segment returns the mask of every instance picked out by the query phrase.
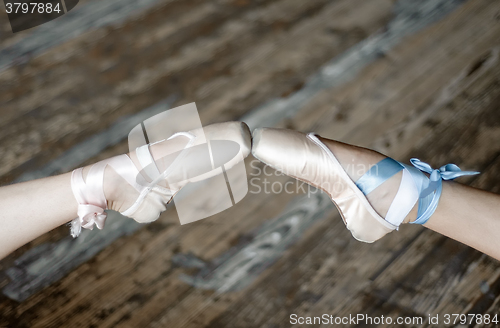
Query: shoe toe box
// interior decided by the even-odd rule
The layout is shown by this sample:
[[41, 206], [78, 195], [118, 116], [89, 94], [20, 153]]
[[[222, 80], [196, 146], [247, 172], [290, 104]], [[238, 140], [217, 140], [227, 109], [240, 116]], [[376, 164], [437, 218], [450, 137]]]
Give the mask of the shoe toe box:
[[301, 172], [307, 163], [307, 155], [308, 151], [306, 134], [296, 131], [282, 129], [268, 128], [259, 128], [254, 130], [253, 135], [253, 140], [252, 153], [254, 157], [268, 165], [286, 174], [296, 177], [300, 177]]

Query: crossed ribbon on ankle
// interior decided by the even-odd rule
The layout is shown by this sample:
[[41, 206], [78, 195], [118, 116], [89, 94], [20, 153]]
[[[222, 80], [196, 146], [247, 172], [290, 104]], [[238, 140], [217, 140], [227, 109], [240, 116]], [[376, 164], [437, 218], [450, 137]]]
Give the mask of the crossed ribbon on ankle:
[[[99, 230], [104, 227], [107, 216], [106, 210], [107, 208], [107, 202], [103, 190], [104, 171], [107, 165], [111, 165], [111, 161], [119, 157], [115, 157], [98, 162], [91, 167], [87, 175], [87, 182], [83, 178], [83, 168], [78, 168], [72, 172], [71, 185], [74, 195], [78, 203], [77, 218], [71, 221], [71, 234], [74, 238], [80, 235], [82, 228], [93, 230], [95, 224]], [[159, 181], [166, 179], [173, 169], [180, 163], [182, 158], [186, 157], [186, 152], [181, 152], [163, 173], [158, 172], [157, 176], [151, 177], [154, 180], [151, 182], [140, 191], [139, 196], [134, 204], [127, 210], [121, 214], [126, 215], [125, 212], [133, 212], [140, 205], [142, 201]], [[182, 136], [188, 137], [189, 141], [184, 147], [185, 150], [194, 143], [195, 135], [188, 132], [179, 132], [170, 136], [167, 140]], [[135, 180], [135, 173], [140, 174], [127, 155], [119, 155], [125, 156], [137, 172], [131, 172], [128, 180]], [[154, 162], [148, 147], [156, 143], [141, 146], [137, 148], [136, 153], [141, 147], [146, 147], [147, 154], [151, 157], [149, 161]], [[143, 168], [150, 163], [141, 162]], [[157, 143], [164, 141], [166, 139], [156, 142]], [[142, 157], [138, 156], [140, 162]]]
[[[410, 161], [412, 165], [421, 171], [430, 174], [428, 187], [420, 191], [420, 201], [418, 209], [417, 219], [410, 223], [419, 224], [424, 224], [436, 210], [442, 191], [442, 180], [452, 180], [461, 176], [475, 175], [480, 173], [473, 171], [462, 171], [456, 164], [447, 164], [442, 166], [438, 169], [434, 169], [428, 164], [416, 158], [412, 158]], [[420, 204], [426, 202], [423, 200], [434, 192], [433, 198], [427, 206], [420, 206]]]

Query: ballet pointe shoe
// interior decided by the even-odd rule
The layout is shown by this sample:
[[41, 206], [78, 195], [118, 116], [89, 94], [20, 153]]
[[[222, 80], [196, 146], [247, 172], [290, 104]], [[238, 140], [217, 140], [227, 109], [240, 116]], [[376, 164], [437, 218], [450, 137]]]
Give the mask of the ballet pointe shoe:
[[[356, 240], [370, 243], [376, 241], [388, 233], [398, 229], [401, 224], [409, 222], [408, 214], [418, 205], [416, 219], [412, 223], [424, 224], [435, 211], [442, 191], [442, 180], [450, 180], [460, 176], [479, 173], [462, 171], [453, 163], [434, 170], [427, 164], [415, 158], [411, 160], [412, 166], [404, 164], [367, 149], [346, 145], [342, 148], [344, 153], [353, 153], [353, 159], [362, 159], [363, 163], [352, 163], [365, 167], [364, 172], [348, 174], [345, 167], [326, 144], [314, 133], [306, 134], [292, 130], [268, 128], [254, 129], [252, 154], [259, 160], [281, 172], [318, 188], [328, 194], [338, 209], [347, 228]], [[368, 199], [372, 199], [373, 205]]]
[[78, 217], [71, 222], [71, 234], [74, 238], [79, 235], [82, 228], [93, 230], [94, 224], [99, 230], [104, 227], [106, 216], [106, 209], [114, 210], [141, 223], [151, 222], [157, 219], [180, 189], [189, 183], [209, 178], [219, 174], [216, 170], [207, 171], [202, 169], [203, 174], [193, 175], [193, 173], [201, 170], [197, 167], [202, 165], [197, 160], [199, 153], [196, 146], [215, 143], [219, 141], [232, 142], [238, 149], [239, 156], [228, 158], [224, 165], [228, 169], [240, 162], [251, 152], [251, 134], [247, 124], [240, 122], [227, 122], [209, 125], [195, 130], [177, 133], [164, 140], [139, 147], [130, 153], [117, 156], [104, 160], [84, 169], [80, 168], [73, 171], [71, 179], [71, 185], [73, 193], [78, 203]]

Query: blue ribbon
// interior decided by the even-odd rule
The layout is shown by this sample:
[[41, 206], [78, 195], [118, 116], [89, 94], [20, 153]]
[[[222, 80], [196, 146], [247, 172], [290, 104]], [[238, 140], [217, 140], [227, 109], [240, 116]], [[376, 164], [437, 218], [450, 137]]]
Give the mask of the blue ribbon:
[[[442, 180], [452, 180], [458, 177], [479, 174], [479, 172], [471, 171], [462, 171], [456, 164], [446, 164], [438, 169], [434, 169], [427, 163], [423, 162], [416, 158], [412, 158], [410, 161], [412, 165], [421, 171], [430, 174], [429, 183], [427, 187], [420, 191], [417, 219], [410, 223], [417, 224], [423, 224], [427, 222], [430, 217], [436, 210], [442, 191]], [[429, 204], [428, 197], [433, 194], [432, 199]], [[428, 203], [428, 205], [424, 204]]]

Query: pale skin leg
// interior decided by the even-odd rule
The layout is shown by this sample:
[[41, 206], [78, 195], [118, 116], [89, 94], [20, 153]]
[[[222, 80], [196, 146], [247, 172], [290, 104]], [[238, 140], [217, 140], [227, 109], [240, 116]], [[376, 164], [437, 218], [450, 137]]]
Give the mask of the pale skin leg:
[[434, 214], [424, 226], [439, 233], [461, 242], [474, 248], [500, 261], [500, 196], [496, 194], [466, 186], [455, 182], [445, 181], [443, 184], [443, 190], [439, 205]]
[[[0, 187], [0, 260], [18, 248], [47, 232], [67, 223], [77, 217], [78, 204], [71, 189], [71, 172], [61, 175]], [[108, 208], [121, 212], [130, 207], [138, 196], [138, 192], [131, 186], [112, 169], [108, 166], [105, 171], [104, 178], [104, 193], [106, 197]], [[160, 159], [183, 148], [186, 142], [185, 138], [177, 138], [164, 143], [160, 143], [151, 147], [152, 156], [156, 159]], [[138, 167], [140, 166], [134, 152], [127, 154]], [[91, 165], [84, 167], [83, 176], [85, 180]]]
[[[78, 205], [73, 195], [71, 187], [71, 172], [55, 176], [6, 186], [0, 188], [0, 259], [4, 257], [23, 245], [43, 234], [76, 218]], [[112, 169], [106, 168], [105, 177], [111, 181], [117, 181], [114, 185], [126, 188], [123, 183], [116, 179], [121, 179]], [[113, 184], [105, 184], [105, 195], [117, 195], [117, 197], [109, 197], [113, 199], [126, 198], [118, 195], [118, 191], [113, 188]], [[108, 200], [108, 207], [115, 209], [117, 205]], [[84, 176], [86, 176], [90, 166], [84, 168]]]
[[[443, 189], [439, 204], [435, 212], [424, 225], [425, 227], [470, 246], [500, 261], [500, 195], [474, 188], [452, 181], [443, 181]], [[355, 181], [361, 177], [368, 168], [386, 157], [375, 151], [350, 145], [321, 137], [321, 141], [325, 143], [339, 160], [350, 177]], [[369, 194], [367, 198], [374, 207], [376, 211], [384, 217], [396, 194], [400, 181], [400, 174], [398, 174], [385, 183], [390, 187], [381, 188], [381, 192]], [[415, 206], [404, 222], [414, 221], [417, 216], [418, 205]], [[364, 167], [358, 164], [365, 163]]]
[[45, 233], [75, 218], [78, 206], [71, 190], [70, 181], [71, 173], [66, 173], [61, 175], [5, 186], [0, 188], [0, 220], [1, 224], [0, 233], [0, 258], [4, 257], [19, 247]]

